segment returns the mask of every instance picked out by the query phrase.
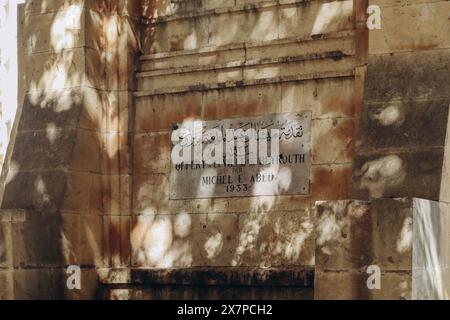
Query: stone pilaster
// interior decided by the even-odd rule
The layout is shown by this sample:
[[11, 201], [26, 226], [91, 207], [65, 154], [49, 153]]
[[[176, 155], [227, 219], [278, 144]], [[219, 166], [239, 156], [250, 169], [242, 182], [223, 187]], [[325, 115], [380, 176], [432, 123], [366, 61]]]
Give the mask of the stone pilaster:
[[[24, 48], [24, 82], [25, 98], [17, 124], [16, 136], [11, 145], [11, 157], [5, 173], [5, 190], [1, 207], [3, 214], [21, 212], [23, 220], [8, 224], [10, 229], [2, 228], [2, 236], [8, 235], [12, 259], [9, 263], [14, 285], [9, 291], [14, 298], [90, 298], [98, 296], [98, 278], [96, 267], [108, 267], [112, 264], [127, 265], [129, 257], [129, 193], [131, 168], [129, 164], [129, 117], [135, 52], [139, 48], [136, 24], [140, 1], [74, 1], [67, 3], [30, 0], [25, 5], [23, 20], [23, 36], [20, 43]], [[65, 268], [69, 265], [82, 266], [82, 291], [67, 291]]]
[[[316, 226], [316, 271], [315, 294], [317, 299], [448, 299], [448, 245], [450, 238], [448, 227], [448, 146], [450, 93], [450, 44], [447, 36], [450, 26], [447, 15], [450, 5], [448, 1], [380, 1], [368, 1], [369, 5], [378, 5], [381, 10], [382, 29], [367, 31], [368, 54], [366, 58], [367, 68], [364, 73], [363, 99], [353, 172], [352, 197], [360, 201], [317, 203]], [[369, 290], [366, 283], [369, 276], [366, 272], [370, 265], [378, 265], [382, 274], [382, 290]]]

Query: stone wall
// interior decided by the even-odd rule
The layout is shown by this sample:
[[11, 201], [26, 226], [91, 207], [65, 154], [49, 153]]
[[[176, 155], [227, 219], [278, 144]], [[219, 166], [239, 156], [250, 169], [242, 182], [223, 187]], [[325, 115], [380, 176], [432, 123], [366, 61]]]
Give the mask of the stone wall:
[[19, 62], [17, 48], [18, 20], [17, 22], [19, 4], [23, 3], [23, 0], [5, 0], [0, 2], [0, 36], [2, 40], [0, 46], [0, 167], [2, 167], [6, 156], [10, 135], [13, 130], [14, 123], [18, 102], [18, 84], [19, 80], [18, 71], [18, 66]]
[[[1, 261], [1, 284], [7, 283], [6, 297], [20, 299], [43, 298], [91, 298], [100, 296], [97, 289], [99, 284], [96, 268], [129, 265], [130, 204], [131, 168], [129, 151], [129, 116], [133, 86], [134, 56], [139, 49], [138, 2], [84, 1], [44, 1], [32, 0], [25, 3], [23, 18], [23, 36], [19, 41], [24, 54], [25, 96], [10, 160], [5, 171], [5, 189], [2, 204], [2, 245], [6, 244], [6, 252]], [[82, 266], [83, 291], [67, 291], [65, 268], [72, 264]]]
[[[28, 0], [23, 9], [20, 48], [24, 63], [23, 99], [3, 175], [4, 191], [0, 214], [0, 290], [0, 298], [121, 298], [125, 299], [228, 298], [350, 298], [355, 299], [448, 297], [448, 254], [447, 183], [448, 70], [448, 1], [279, 0], [275, 1], [213, 0], [46, 1]], [[287, 196], [176, 200], [169, 199], [171, 135], [174, 124], [194, 119], [212, 120], [299, 111], [312, 111], [311, 193], [307, 196]], [[374, 262], [385, 268], [382, 281], [389, 284], [382, 293], [366, 291], [366, 267]], [[65, 268], [72, 264], [82, 266], [82, 291], [67, 291]], [[382, 30], [367, 31], [366, 23], [368, 2], [382, 6]], [[410, 199], [420, 196], [437, 202]], [[417, 32], [402, 28], [415, 25]]]
[[[134, 154], [132, 248], [132, 266], [142, 268], [198, 269], [224, 267], [232, 273], [240, 269], [242, 280], [249, 268], [267, 268], [280, 271], [285, 268], [310, 269], [314, 267], [314, 255], [313, 204], [319, 199], [344, 199], [350, 196], [351, 171], [354, 153], [355, 107], [355, 33], [352, 1], [252, 1], [224, 1], [186, 1], [169, 12], [163, 11], [147, 20], [142, 42], [144, 55], [140, 57], [141, 65], [137, 78]], [[170, 200], [169, 179], [171, 145], [170, 136], [173, 125], [191, 119], [210, 120], [254, 116], [293, 111], [313, 111], [312, 136], [311, 194], [307, 196], [288, 196], [183, 200]]]
[[[355, 159], [351, 194], [353, 199], [370, 201], [364, 204], [357, 202], [346, 203], [338, 202], [319, 204], [316, 228], [320, 229], [324, 222], [335, 221], [336, 230], [343, 228], [348, 230], [341, 235], [322, 237], [317, 233], [315, 294], [317, 299], [381, 299], [449, 299], [450, 293], [448, 275], [450, 234], [448, 228], [448, 134], [450, 97], [449, 93], [450, 49], [447, 35], [450, 27], [448, 12], [450, 8], [449, 1], [379, 1], [369, 2], [380, 7], [382, 11], [382, 28], [368, 33], [368, 50], [362, 110]], [[367, 268], [370, 264], [380, 266], [382, 273], [382, 290], [367, 290]], [[428, 200], [391, 200], [400, 197], [418, 197]], [[338, 243], [349, 250], [344, 259]]]
[[[317, 207], [316, 242], [315, 299], [417, 299], [449, 299], [450, 285], [450, 254], [448, 237], [450, 233], [449, 214], [448, 204], [420, 199], [379, 199], [371, 202], [351, 201], [320, 202]], [[367, 267], [377, 265], [381, 271], [381, 289], [369, 290], [367, 283], [368, 278]]]

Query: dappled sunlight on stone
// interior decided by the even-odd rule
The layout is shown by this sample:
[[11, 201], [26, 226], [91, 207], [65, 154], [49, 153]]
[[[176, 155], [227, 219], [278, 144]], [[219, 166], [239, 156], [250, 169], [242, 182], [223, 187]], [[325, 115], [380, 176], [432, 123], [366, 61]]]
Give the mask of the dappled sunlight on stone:
[[271, 32], [274, 30], [277, 24], [278, 17], [275, 16], [273, 11], [265, 11], [260, 14], [257, 21], [253, 27], [252, 32], [250, 35], [250, 39], [255, 40], [270, 40], [274, 39], [276, 35]]
[[338, 202], [330, 205], [326, 203], [322, 203], [316, 204], [321, 206], [321, 210], [323, 210], [316, 224], [316, 241], [318, 245], [323, 246], [322, 251], [326, 254], [328, 254], [325, 244], [328, 242], [338, 240], [340, 237], [342, 230], [345, 229], [350, 221], [348, 217], [337, 219], [335, 212], [341, 212], [345, 211], [346, 203], [342, 202]]
[[7, 185], [12, 182], [20, 171], [20, 164], [14, 161], [12, 161], [9, 165], [7, 178], [6, 179], [5, 184]]
[[81, 18], [83, 10], [82, 4], [71, 4], [67, 9], [63, 11], [59, 11], [56, 15], [53, 22], [50, 33], [51, 40], [51, 44], [56, 53], [57, 52], [69, 48], [73, 48], [77, 41], [80, 36], [81, 26]]
[[212, 177], [217, 176], [217, 170], [213, 168], [209, 168], [209, 169], [204, 170], [204, 172], [201, 177], [201, 178], [198, 183], [197, 190], [197, 198], [206, 198], [210, 197], [214, 194], [216, 186], [215, 184], [207, 184], [203, 183], [203, 177]]
[[47, 123], [46, 134], [48, 139], [51, 144], [54, 144], [59, 137], [61, 132], [61, 130], [53, 123], [49, 123], [48, 125]]
[[41, 196], [42, 197], [41, 200], [44, 204], [46, 203], [50, 203], [51, 199], [50, 195], [47, 192], [47, 187], [42, 177], [40, 175], [35, 182], [35, 186], [36, 190]]
[[413, 224], [413, 220], [411, 217], [407, 217], [403, 223], [403, 227], [399, 235], [397, 242], [397, 251], [400, 253], [404, 253], [412, 248], [413, 234], [413, 230], [412, 228]]
[[312, 30], [311, 35], [317, 35], [325, 33], [332, 25], [335, 21], [339, 21], [339, 17], [351, 16], [353, 11], [353, 0], [346, 0], [344, 1], [334, 1], [322, 4], [320, 9], [317, 14], [315, 22]]
[[193, 260], [190, 240], [184, 239], [191, 234], [191, 219], [189, 215], [183, 212], [178, 215], [174, 216], [162, 214], [157, 214], [153, 209], [149, 209], [145, 215], [139, 216], [136, 224], [131, 233], [131, 242], [134, 265], [147, 267], [164, 268], [190, 266]]
[[146, 233], [143, 243], [143, 247], [144, 247], [147, 265], [152, 266], [158, 266], [161, 262], [171, 246], [173, 241], [172, 231], [172, 225], [169, 217], [165, 216], [158, 216], [155, 220], [149, 227]]
[[175, 220], [173, 228], [174, 228], [174, 232], [177, 237], [184, 238], [190, 235], [191, 232], [192, 222], [191, 216], [186, 212], [182, 212], [175, 217]]
[[360, 170], [358, 174], [361, 178], [360, 185], [362, 189], [368, 189], [371, 197], [376, 198], [382, 197], [387, 188], [400, 185], [406, 179], [406, 169], [403, 161], [398, 155], [391, 155], [365, 163]]
[[[235, 251], [232, 263], [233, 266], [238, 266], [246, 263], [247, 256], [257, 254], [257, 264], [261, 267], [269, 267], [289, 262], [296, 263], [303, 252], [306, 240], [311, 238], [313, 229], [313, 225], [308, 212], [298, 212], [295, 223], [289, 219], [289, 214], [270, 212], [276, 203], [277, 199], [274, 195], [273, 196], [255, 197], [251, 199], [251, 210], [249, 214], [243, 221], [239, 236], [239, 244]], [[281, 191], [288, 189], [291, 183], [291, 173], [289, 168], [281, 168], [275, 164], [265, 169], [261, 169], [261, 173], [268, 171], [277, 174], [275, 175], [279, 178], [270, 184], [260, 184], [256, 183], [253, 190], [254, 193], [260, 192], [259, 188], [270, 188], [273, 194], [280, 194]]]
[[370, 118], [377, 121], [384, 126], [395, 126], [399, 127], [404, 123], [405, 119], [405, 114], [399, 109], [399, 105], [391, 103], [376, 110], [376, 112], [370, 114]]
[[432, 299], [449, 299], [449, 286], [446, 282], [444, 274], [448, 269], [445, 259], [448, 254], [444, 251], [446, 246], [445, 237], [449, 235], [441, 234], [440, 228], [449, 228], [442, 223], [444, 219], [439, 216], [449, 214], [447, 204], [440, 204], [424, 201], [426, 200], [416, 200], [414, 231], [414, 241], [416, 245], [413, 256], [413, 260], [416, 268], [416, 274], [415, 278], [417, 289], [417, 298], [421, 299], [425, 298]]

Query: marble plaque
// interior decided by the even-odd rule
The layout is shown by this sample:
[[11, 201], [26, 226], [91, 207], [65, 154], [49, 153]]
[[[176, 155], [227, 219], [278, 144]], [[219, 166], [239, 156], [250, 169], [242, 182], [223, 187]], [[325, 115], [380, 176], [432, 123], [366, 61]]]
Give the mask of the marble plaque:
[[[170, 199], [190, 199], [236, 197], [266, 196], [285, 195], [308, 195], [310, 191], [310, 174], [311, 122], [312, 112], [303, 112], [301, 113], [290, 113], [274, 114], [261, 117], [232, 119], [209, 121], [202, 121], [199, 126], [203, 134], [212, 129], [217, 130], [223, 134], [223, 153], [225, 158], [228, 150], [226, 146], [228, 129], [241, 129], [246, 132], [250, 129], [257, 133], [265, 129], [270, 132], [274, 129], [279, 130], [276, 138], [270, 138], [270, 133], [267, 135], [267, 141], [264, 146], [268, 156], [271, 155], [271, 146], [272, 140], [279, 140], [279, 155], [270, 159], [267, 163], [261, 163], [259, 159], [259, 149], [263, 147], [260, 143], [261, 136], [257, 134], [258, 146], [258, 164], [249, 164], [249, 158], [242, 164], [219, 164], [207, 165], [203, 160], [194, 162], [184, 163], [171, 163], [170, 186]], [[245, 147], [247, 158], [249, 153], [248, 138]], [[194, 151], [194, 146], [186, 145], [182, 148], [191, 147]], [[237, 155], [237, 142], [234, 151]], [[180, 124], [175, 128], [180, 128], [184, 124]], [[205, 142], [200, 148], [204, 148]], [[204, 135], [201, 140], [205, 141]]]

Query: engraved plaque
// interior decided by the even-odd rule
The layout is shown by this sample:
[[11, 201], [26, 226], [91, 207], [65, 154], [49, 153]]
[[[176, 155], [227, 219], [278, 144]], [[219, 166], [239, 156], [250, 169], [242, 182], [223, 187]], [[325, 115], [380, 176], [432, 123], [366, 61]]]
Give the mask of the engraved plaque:
[[[252, 165], [249, 159], [249, 137], [245, 143], [245, 150], [246, 160], [244, 164], [226, 162], [208, 165], [204, 160], [187, 162], [172, 162], [170, 178], [170, 199], [188, 199], [261, 196], [290, 195], [308, 195], [310, 186], [311, 111], [301, 113], [292, 113], [274, 114], [261, 117], [232, 119], [213, 121], [204, 121], [200, 123], [200, 129], [202, 136], [210, 130], [216, 130], [222, 133], [223, 149], [223, 159], [229, 154], [226, 145], [229, 129], [242, 130], [249, 133], [251, 128], [255, 132], [258, 143], [258, 162]], [[267, 158], [271, 161], [260, 162], [260, 150], [265, 149], [267, 156], [271, 155], [271, 149], [272, 141], [279, 141], [279, 154], [275, 157]], [[277, 129], [278, 135], [272, 138], [269, 134]], [[195, 150], [193, 145], [188, 144], [182, 147]], [[206, 138], [202, 137], [203, 144], [200, 150], [204, 150]], [[258, 133], [265, 130], [269, 133], [264, 136]], [[234, 150], [236, 156], [238, 147], [236, 142]], [[261, 144], [261, 140], [266, 140], [266, 144]], [[180, 124], [177, 129], [184, 125]]]

